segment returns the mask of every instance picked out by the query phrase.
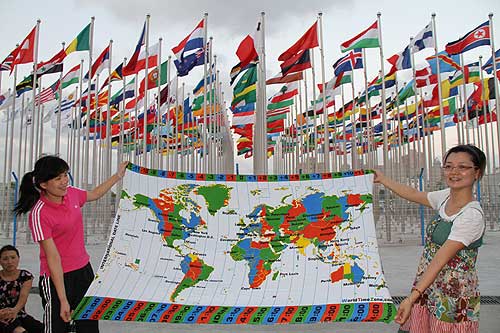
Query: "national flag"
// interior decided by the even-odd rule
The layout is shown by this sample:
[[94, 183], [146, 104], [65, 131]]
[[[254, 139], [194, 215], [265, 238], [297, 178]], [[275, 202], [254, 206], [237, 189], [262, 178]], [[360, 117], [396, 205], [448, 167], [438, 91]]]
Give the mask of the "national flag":
[[298, 95], [298, 82], [293, 82], [285, 85], [281, 88], [279, 92], [269, 99], [271, 103], [276, 103], [293, 98], [294, 96]]
[[110, 102], [110, 104], [115, 105], [119, 103], [124, 99], [126, 99], [131, 98], [135, 96], [135, 78], [132, 78], [125, 86], [125, 87], [121, 89], [111, 97]]
[[437, 76], [436, 74], [432, 74], [432, 71], [430, 67], [425, 67], [425, 68], [418, 70], [415, 71], [416, 88], [417, 87], [418, 88], [431, 85], [432, 84], [436, 84], [437, 82]]
[[58, 53], [54, 55], [51, 59], [45, 62], [38, 63], [37, 66], [37, 75], [40, 76], [45, 75], [43, 74], [59, 73], [63, 71], [63, 60], [65, 59], [66, 55], [65, 50], [61, 49]]
[[451, 55], [462, 53], [482, 45], [490, 45], [490, 29], [489, 22], [488, 20], [471, 31], [461, 38], [455, 41], [448, 43], [445, 48], [446, 52]]
[[403, 51], [396, 54], [387, 59], [387, 60], [392, 66], [391, 72], [398, 70], [408, 69], [411, 68], [411, 61], [410, 50], [408, 46], [403, 50]]
[[34, 53], [35, 49], [34, 45], [35, 43], [36, 29], [36, 25], [29, 34], [25, 38], [21, 43], [13, 52], [14, 58], [12, 64], [11, 73], [15, 65], [29, 63], [34, 61]]
[[295, 57], [299, 54], [303, 54], [307, 50], [319, 46], [318, 39], [317, 26], [317, 22], [315, 22], [298, 41], [289, 48], [278, 57], [278, 61], [286, 61], [291, 58]]
[[434, 55], [426, 58], [426, 59], [430, 66], [433, 74], [437, 74], [437, 62], [436, 57], [439, 59], [440, 73], [453, 72], [461, 69], [460, 62], [460, 55], [449, 55], [444, 51], [437, 53], [437, 56]]
[[247, 112], [242, 112], [234, 114], [232, 120], [232, 126], [237, 126], [250, 124], [254, 124], [255, 122], [255, 111], [251, 111]]
[[171, 103], [169, 104], [175, 103], [177, 96], [177, 78], [174, 78], [170, 80], [170, 81], [160, 92], [160, 106], [165, 104], [167, 103]]
[[123, 63], [121, 63], [108, 77], [104, 82], [103, 85], [103, 87], [107, 85], [108, 85], [109, 82], [111, 82], [123, 80], [123, 76], [122, 71], [123, 67]]
[[[153, 69], [152, 71], [148, 72], [148, 90], [153, 88], [158, 87], [158, 80], [160, 85], [167, 83], [167, 69], [168, 61], [165, 61], [161, 66], [160, 70], [157, 68]], [[140, 84], [139, 90], [139, 94], [143, 94], [145, 90], [145, 79], [143, 79]], [[161, 77], [158, 77], [160, 73]]]
[[33, 74], [31, 74], [23, 79], [21, 82], [17, 83], [16, 88], [16, 93], [17, 97], [18, 97], [25, 92], [29, 91], [33, 89], [33, 78], [34, 80]]
[[[61, 89], [63, 89], [71, 85], [79, 82], [80, 70], [80, 64], [78, 64], [67, 72], [60, 81]], [[57, 86], [56, 90], [58, 90], [60, 86]]]
[[[200, 94], [204, 91], [205, 81], [205, 79], [201, 79], [197, 85], [193, 89], [193, 95], [196, 96]], [[215, 74], [210, 75], [212, 76], [208, 75], [206, 78], [206, 85], [208, 85], [213, 82], [214, 82], [216, 78]]]
[[[92, 66], [91, 71], [90, 79], [94, 78], [94, 76], [100, 73], [104, 69], [109, 67], [110, 59], [110, 49], [109, 44], [101, 53]], [[88, 71], [84, 78], [85, 81], [89, 79], [89, 74]]]
[[266, 85], [277, 84], [281, 84], [302, 80], [303, 78], [303, 73], [299, 72], [291, 74], [284, 76], [283, 77], [280, 71], [279, 73], [272, 78], [266, 80]]
[[0, 65], [0, 71], [11, 71], [14, 58], [14, 50], [6, 57]]
[[55, 83], [41, 91], [35, 98], [35, 105], [41, 105], [45, 103], [55, 99], [55, 94], [56, 88], [58, 85], [58, 81], [55, 82]]
[[133, 54], [130, 58], [126, 65], [122, 68], [122, 72], [123, 76], [127, 76], [136, 73], [136, 67], [137, 63], [140, 53], [140, 51], [142, 47], [145, 43], [145, 35], [146, 23], [144, 23], [143, 29]]
[[241, 68], [241, 63], [239, 63], [232, 68], [230, 72], [230, 85], [232, 85], [238, 76], [240, 74], [246, 70], [257, 65], [255, 62], [252, 62], [247, 65], [248, 66], [242, 67]]
[[296, 72], [300, 72], [311, 67], [310, 53], [309, 49], [302, 51], [296, 55], [292, 57], [280, 64], [281, 70], [283, 76]]
[[357, 35], [345, 42], [341, 44], [341, 52], [346, 52], [350, 50], [362, 48], [375, 48], [380, 46], [379, 38], [378, 23], [376, 20], [372, 25]]
[[[491, 74], [493, 70], [493, 57], [490, 57], [488, 61], [483, 65], [482, 69], [486, 71], [489, 74]], [[496, 52], [495, 50], [495, 57], [496, 69], [499, 70], [500, 70], [500, 50], [499, 48]]]
[[[325, 83], [325, 87], [328, 95], [328, 94], [333, 95], [337, 95], [337, 90], [335, 90], [343, 84], [352, 82], [352, 72], [344, 72], [339, 75], [340, 76], [335, 76], [329, 81]], [[317, 84], [318, 88], [321, 94], [323, 91], [323, 85], [321, 84]]]
[[335, 75], [338, 76], [344, 72], [351, 71], [355, 69], [363, 68], [363, 55], [361, 49], [353, 49], [350, 53], [339, 59], [334, 63], [333, 67]]
[[243, 68], [247, 66], [250, 62], [255, 61], [258, 59], [258, 55], [256, 49], [255, 50], [254, 39], [249, 35], [247, 35], [242, 41], [239, 45], [236, 54], [238, 57], [240, 61], [239, 66]]
[[192, 68], [205, 63], [205, 54], [204, 50], [205, 46], [204, 35], [205, 28], [204, 24], [205, 20], [203, 18], [188, 36], [187, 36], [176, 46], [172, 50], [177, 59], [174, 62], [179, 76], [186, 76]]
[[411, 60], [410, 51], [414, 51], [412, 52], [415, 53], [426, 48], [430, 48], [434, 47], [434, 40], [432, 32], [432, 27], [430, 22], [428, 25], [413, 38], [409, 44], [403, 51], [396, 54], [386, 60], [393, 65], [393, 69], [390, 71], [407, 69], [411, 68]]
[[435, 46], [432, 29], [432, 23], [430, 23], [412, 39], [409, 45], [409, 48], [415, 53], [426, 48], [434, 48]]
[[90, 32], [91, 24], [89, 23], [77, 36], [66, 48], [65, 51], [66, 55], [68, 55], [73, 52], [80, 51], [90, 50]]
[[[148, 68], [152, 68], [157, 66], [158, 64], [158, 57], [160, 48], [159, 43], [157, 43], [148, 48]], [[146, 53], [144, 49], [140, 54], [136, 65], [135, 71], [138, 72], [145, 69], [146, 67]]]

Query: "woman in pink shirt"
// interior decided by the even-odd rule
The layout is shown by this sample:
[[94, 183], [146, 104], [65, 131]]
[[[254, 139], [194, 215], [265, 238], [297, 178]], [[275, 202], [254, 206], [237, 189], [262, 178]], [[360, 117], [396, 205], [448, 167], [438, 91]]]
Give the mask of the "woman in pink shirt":
[[[83, 221], [81, 207], [87, 202], [99, 199], [116, 183], [123, 177], [128, 161], [120, 165], [117, 173], [91, 191], [86, 191], [69, 185], [68, 171], [69, 167], [65, 161], [55, 156], [44, 156], [35, 163], [34, 170], [25, 174], [22, 180], [20, 188], [20, 198], [14, 210], [17, 215], [29, 212], [29, 224], [34, 241], [40, 243], [40, 294], [44, 308], [44, 316], [45, 332], [58, 333], [67, 331], [70, 320], [71, 312], [83, 297], [93, 279], [94, 275], [84, 243]], [[80, 320], [75, 322], [76, 332], [90, 333], [99, 331], [97, 321]]]

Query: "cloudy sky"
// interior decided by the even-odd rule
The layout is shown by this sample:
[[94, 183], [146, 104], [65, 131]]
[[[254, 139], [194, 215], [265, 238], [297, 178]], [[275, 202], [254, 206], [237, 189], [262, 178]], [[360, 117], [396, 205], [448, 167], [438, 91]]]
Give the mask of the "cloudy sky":
[[[445, 44], [460, 37], [478, 25], [488, 20], [488, 13], [500, 14], [500, 0], [452, 1], [421, 0], [417, 1], [359, 0], [303, 1], [287, 0], [266, 1], [258, 0], [249, 1], [227, 0], [210, 1], [106, 0], [84, 0], [18, 1], [0, 0], [0, 24], [2, 35], [0, 46], [0, 56], [2, 60], [27, 34], [35, 24], [37, 19], [41, 19], [39, 59], [46, 60], [60, 50], [62, 40], [68, 43], [90, 22], [90, 16], [95, 16], [94, 53], [98, 55], [113, 38], [113, 67], [125, 57], [130, 57], [137, 42], [146, 14], [151, 14], [150, 43], [157, 41], [159, 37], [163, 37], [162, 58], [173, 53], [169, 50], [186, 36], [202, 18], [204, 12], [208, 13], [208, 34], [214, 38], [214, 52], [218, 57], [218, 62], [227, 97], [230, 93], [229, 82], [229, 69], [238, 62], [235, 51], [240, 41], [254, 30], [261, 11], [265, 11], [266, 61], [268, 77], [279, 71], [278, 55], [294, 43], [314, 22], [319, 11], [323, 13], [323, 23], [326, 73], [329, 80], [333, 73], [331, 66], [341, 55], [339, 44], [354, 36], [375, 21], [377, 12], [382, 12], [382, 33], [385, 59], [402, 50], [412, 36], [416, 34], [430, 21], [431, 13], [436, 13], [437, 36], [439, 49], [443, 49]], [[378, 50], [367, 50], [369, 79], [374, 77], [379, 68]], [[480, 54], [486, 59], [491, 55], [489, 47], [481, 47], [464, 55], [465, 61], [476, 61]], [[202, 77], [202, 68], [194, 70], [184, 81], [189, 89]], [[65, 63], [67, 69], [81, 59], [89, 60], [85, 52], [71, 54]], [[493, 28], [496, 39], [496, 48], [500, 48], [500, 16], [493, 16]], [[4, 72], [1, 84], [1, 93], [12, 86], [12, 80]], [[31, 65], [20, 65], [19, 77], [29, 72]], [[427, 50], [417, 57], [417, 63], [432, 51]], [[44, 87], [57, 79], [57, 74], [43, 83]], [[4, 140], [1, 136], [0, 145], [0, 156], [3, 156]], [[0, 124], [2, 132], [5, 124]]]

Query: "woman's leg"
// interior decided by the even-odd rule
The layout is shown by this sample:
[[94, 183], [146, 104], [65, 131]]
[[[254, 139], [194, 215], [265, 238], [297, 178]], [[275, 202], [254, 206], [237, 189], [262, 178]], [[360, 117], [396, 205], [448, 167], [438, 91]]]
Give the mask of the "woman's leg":
[[67, 324], [63, 321], [60, 315], [60, 304], [55, 287], [51, 281], [50, 277], [46, 276], [41, 276], [39, 285], [40, 295], [42, 299], [42, 305], [44, 309], [44, 314], [43, 318], [44, 330], [45, 333], [66, 333]]

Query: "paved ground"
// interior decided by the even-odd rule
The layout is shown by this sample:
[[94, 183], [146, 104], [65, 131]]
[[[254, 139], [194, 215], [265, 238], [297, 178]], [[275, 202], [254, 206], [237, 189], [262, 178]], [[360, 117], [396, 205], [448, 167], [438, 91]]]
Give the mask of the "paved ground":
[[[369, 323], [339, 323], [296, 325], [252, 326], [248, 325], [235, 326], [225, 325], [207, 325], [165, 324], [101, 321], [100, 325], [102, 333], [128, 333], [191, 332], [231, 332], [238, 331], [238, 333], [251, 332], [318, 332], [322, 333], [363, 332], [378, 333], [397, 332], [397, 324]], [[385, 274], [391, 294], [395, 296], [405, 296], [412, 282], [422, 247], [417, 245], [405, 245], [385, 244], [380, 247], [380, 253]], [[480, 250], [478, 269], [480, 281], [480, 289], [483, 296], [500, 296], [500, 291], [498, 281], [500, 274], [500, 269], [498, 257], [500, 252], [500, 232], [491, 232], [486, 235], [485, 244]], [[481, 318], [480, 331], [485, 333], [498, 332], [500, 325], [500, 305], [483, 305], [481, 309]], [[38, 248], [33, 245], [20, 245], [21, 259], [21, 267], [25, 268], [34, 273], [38, 272]], [[40, 319], [42, 312], [39, 295], [31, 295], [28, 304], [28, 312]], [[93, 266], [97, 267], [104, 251], [105, 245], [87, 246], [92, 259]]]

